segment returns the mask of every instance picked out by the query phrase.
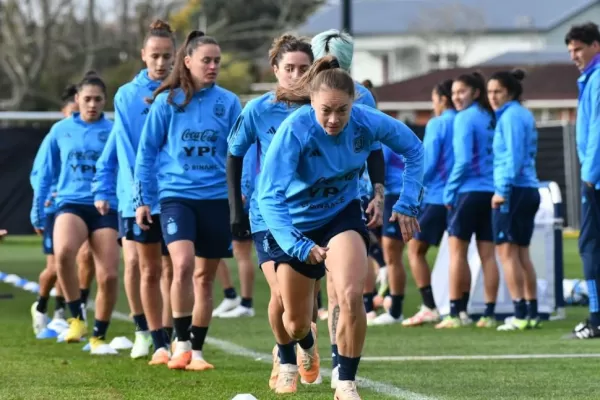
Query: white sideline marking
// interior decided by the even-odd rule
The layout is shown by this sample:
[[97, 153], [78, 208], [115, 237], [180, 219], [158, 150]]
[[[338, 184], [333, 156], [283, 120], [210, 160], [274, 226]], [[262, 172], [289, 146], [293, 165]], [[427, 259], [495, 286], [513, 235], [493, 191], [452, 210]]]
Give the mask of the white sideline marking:
[[[397, 387], [390, 384], [372, 380], [365, 378], [357, 377], [357, 382], [359, 387], [367, 389], [377, 393], [385, 395], [392, 398], [410, 400], [437, 400], [437, 398], [428, 396]], [[272, 354], [260, 353], [240, 346], [230, 342], [210, 337], [206, 337], [206, 343], [228, 354], [251, 359], [265, 363], [272, 364]], [[112, 315], [113, 318], [121, 321], [132, 322], [128, 315], [115, 310]], [[320, 368], [321, 374], [327, 377], [331, 377], [331, 369]], [[88, 309], [94, 310], [93, 304], [89, 304]]]
[[[391, 362], [414, 361], [433, 361], [456, 360], [517, 360], [540, 359], [566, 359], [589, 358], [600, 358], [600, 354], [580, 354], [574, 353], [572, 354], [524, 354], [502, 355], [450, 355], [428, 356], [381, 356], [361, 357], [361, 362]], [[324, 361], [328, 359], [322, 358], [320, 359]]]

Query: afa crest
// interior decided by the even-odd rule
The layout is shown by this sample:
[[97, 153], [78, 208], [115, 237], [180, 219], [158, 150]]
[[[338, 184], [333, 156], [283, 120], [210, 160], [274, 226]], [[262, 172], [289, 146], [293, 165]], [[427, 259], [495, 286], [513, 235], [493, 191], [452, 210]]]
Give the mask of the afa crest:
[[224, 117], [225, 115], [225, 106], [221, 103], [216, 103], [213, 110], [215, 115], [216, 116], [220, 118]]
[[364, 136], [360, 135], [362, 136], [357, 137], [353, 140], [353, 144], [354, 152], [357, 153], [361, 152], [364, 149], [365, 145], [364, 140]]
[[103, 131], [98, 134], [98, 140], [104, 143], [107, 141], [109, 134], [109, 132], [107, 131]]

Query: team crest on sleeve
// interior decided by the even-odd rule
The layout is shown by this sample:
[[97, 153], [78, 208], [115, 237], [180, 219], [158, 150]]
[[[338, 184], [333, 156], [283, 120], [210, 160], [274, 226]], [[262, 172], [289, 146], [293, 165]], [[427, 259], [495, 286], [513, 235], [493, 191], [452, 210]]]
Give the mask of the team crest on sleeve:
[[214, 106], [213, 110], [215, 115], [215, 116], [221, 118], [225, 116], [225, 107], [222, 102], [217, 102]]
[[365, 147], [365, 140], [363, 135], [362, 135], [355, 138], [354, 138], [353, 142], [354, 152], [357, 153], [361, 152]]

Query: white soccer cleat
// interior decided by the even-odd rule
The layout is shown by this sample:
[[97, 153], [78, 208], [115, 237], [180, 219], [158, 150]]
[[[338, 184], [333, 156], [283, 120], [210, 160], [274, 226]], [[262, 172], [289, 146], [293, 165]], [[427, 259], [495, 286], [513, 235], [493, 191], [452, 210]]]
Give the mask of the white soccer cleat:
[[459, 317], [460, 321], [463, 326], [467, 326], [473, 324], [473, 321], [465, 311], [461, 311], [460, 313], [459, 311]]
[[135, 332], [135, 338], [133, 346], [130, 355], [132, 359], [144, 358], [150, 355], [150, 351], [153, 344], [150, 333], [147, 331], [142, 332]]
[[336, 366], [336, 367], [332, 369], [331, 378], [331, 387], [332, 389], [336, 389], [338, 384], [339, 378], [339, 366]]
[[440, 317], [439, 312], [435, 309], [431, 309], [423, 305], [422, 305], [419, 311], [413, 316], [403, 321], [402, 324], [404, 326], [417, 326], [422, 325], [428, 323], [435, 323], [440, 321]]
[[367, 320], [367, 325], [370, 326], [375, 326], [390, 325], [400, 323], [404, 320], [403, 319], [402, 315], [398, 318], [394, 318], [392, 315], [387, 312], [379, 315], [374, 319], [370, 320]]
[[234, 309], [234, 308], [238, 307], [241, 303], [241, 297], [238, 296], [234, 299], [230, 299], [226, 298], [222, 300], [218, 307], [213, 310], [212, 316], [215, 317], [219, 317], [224, 313]]
[[253, 317], [255, 316], [255, 312], [253, 308], [250, 308], [240, 305], [228, 311], [224, 312], [219, 315], [220, 318], [232, 318], [249, 317]]
[[94, 344], [91, 339], [91, 345], [90, 354], [95, 355], [118, 355], [118, 351], [114, 349], [108, 344], [104, 342], [95, 344]]
[[35, 337], [46, 328], [48, 324], [48, 317], [46, 314], [38, 312], [37, 309], [38, 302], [37, 301], [32, 304], [30, 311], [32, 318], [32, 325]]

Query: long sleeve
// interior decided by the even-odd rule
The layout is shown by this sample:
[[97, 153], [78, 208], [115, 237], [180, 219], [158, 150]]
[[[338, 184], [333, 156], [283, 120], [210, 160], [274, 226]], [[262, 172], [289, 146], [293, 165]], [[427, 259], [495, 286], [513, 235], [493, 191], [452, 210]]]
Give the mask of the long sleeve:
[[118, 163], [121, 173], [125, 180], [124, 183], [131, 188], [134, 184], [134, 168], [136, 160], [136, 152], [132, 144], [131, 129], [126, 111], [126, 106], [119, 92], [115, 97], [115, 114], [113, 130], [115, 136], [117, 151]]
[[423, 140], [424, 154], [424, 174], [423, 181], [425, 185], [433, 180], [436, 173], [436, 168], [442, 151], [441, 128], [440, 123], [438, 119], [432, 119], [427, 123]]
[[259, 176], [258, 194], [258, 202], [260, 210], [268, 228], [278, 244], [285, 253], [302, 261], [306, 261], [311, 249], [315, 246], [314, 242], [304, 236], [301, 232], [294, 228], [286, 201], [286, 190], [292, 181], [297, 169], [302, 149], [300, 141], [293, 133], [289, 124], [284, 124], [277, 131], [265, 157], [264, 166]]
[[[507, 118], [501, 121], [501, 129], [495, 135], [494, 140], [503, 140], [505, 147], [503, 153], [498, 157], [495, 153], [494, 157], [500, 158], [501, 162], [494, 172], [495, 188], [495, 192], [507, 200], [516, 177], [521, 168], [522, 163], [525, 157], [526, 151], [524, 139], [527, 133], [523, 131], [523, 124], [519, 121], [512, 118]], [[509, 117], [514, 114], [504, 116]]]
[[255, 181], [257, 173], [258, 163], [257, 145], [254, 143], [244, 157], [243, 162], [242, 175], [241, 179], [242, 193], [248, 201], [252, 195], [255, 187]]
[[589, 110], [590, 116], [588, 124], [587, 137], [587, 141], [585, 149], [585, 158], [583, 159], [581, 171], [581, 179], [585, 182], [596, 184], [600, 183], [600, 79], [599, 72], [595, 72], [595, 76], [587, 83], [591, 85], [590, 96], [592, 100]]
[[454, 205], [457, 197], [458, 191], [466, 173], [472, 161], [473, 153], [473, 149], [474, 133], [473, 128], [469, 125], [469, 121], [460, 114], [455, 119], [454, 124], [453, 145], [454, 163], [447, 182], [444, 193], [444, 204], [449, 205]]
[[116, 148], [116, 134], [113, 128], [110, 134], [100, 157], [96, 163], [96, 172], [92, 184], [92, 191], [95, 201], [107, 201], [116, 194], [116, 186], [118, 163]]
[[404, 157], [405, 164], [403, 176], [403, 185], [401, 194], [397, 202], [393, 208], [395, 212], [414, 217], [418, 216], [420, 203], [423, 196], [424, 152], [422, 143], [412, 130], [403, 123], [383, 113], [378, 113], [382, 116], [376, 121], [377, 133], [377, 139], [392, 150], [395, 153]]
[[168, 134], [167, 109], [167, 105], [156, 101], [151, 107], [143, 128], [134, 168], [134, 206], [136, 209], [143, 205], [150, 206], [153, 193], [148, 192], [151, 186], [151, 182], [155, 179], [155, 164], [160, 150], [166, 140]]
[[48, 136], [47, 146], [43, 152], [37, 175], [37, 188], [34, 187], [34, 195], [31, 214], [31, 223], [36, 228], [43, 228], [45, 216], [44, 213], [44, 203], [50, 194], [50, 190], [53, 182], [60, 173], [60, 150], [52, 130]]

